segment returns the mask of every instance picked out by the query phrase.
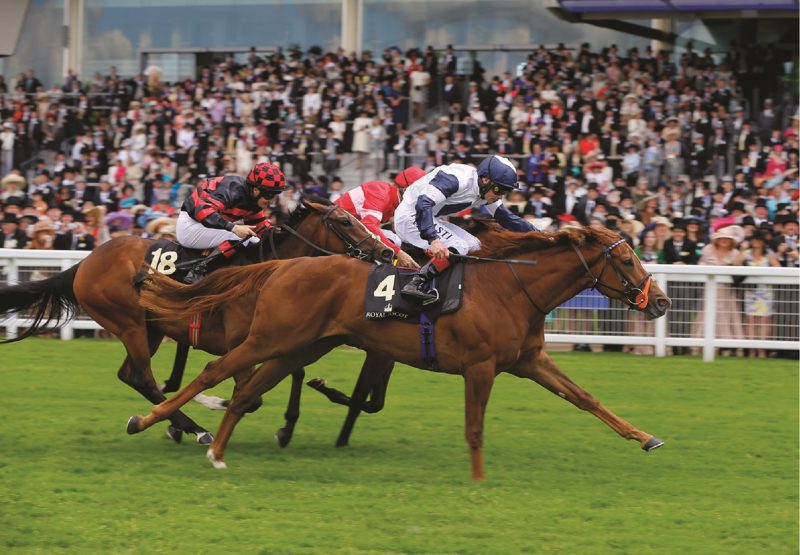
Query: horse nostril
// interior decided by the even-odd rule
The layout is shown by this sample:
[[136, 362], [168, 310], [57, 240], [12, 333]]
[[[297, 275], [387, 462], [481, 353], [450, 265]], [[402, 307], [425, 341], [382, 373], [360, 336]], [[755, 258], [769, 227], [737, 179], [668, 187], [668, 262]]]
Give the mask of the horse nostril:
[[663, 312], [667, 310], [671, 305], [671, 301], [669, 299], [661, 297], [663, 298], [657, 298], [656, 304], [659, 310]]

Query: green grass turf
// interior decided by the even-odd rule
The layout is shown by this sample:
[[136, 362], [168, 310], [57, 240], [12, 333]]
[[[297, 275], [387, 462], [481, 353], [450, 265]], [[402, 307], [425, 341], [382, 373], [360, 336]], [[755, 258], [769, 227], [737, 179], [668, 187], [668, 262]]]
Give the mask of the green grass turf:
[[[635, 442], [625, 442], [597, 420], [532, 383], [503, 375], [497, 379], [488, 410], [485, 433], [486, 483], [472, 484], [463, 432], [463, 386], [460, 378], [399, 367], [394, 373], [384, 412], [360, 418], [348, 449], [332, 447], [345, 411], [305, 387], [302, 414], [292, 445], [280, 451], [272, 436], [281, 423], [289, 388], [286, 382], [266, 397], [264, 408], [242, 420], [226, 451], [227, 471], [212, 470], [201, 448], [187, 439], [179, 446], [165, 439], [163, 423], [135, 437], [124, 434], [128, 415], [147, 412], [149, 404], [117, 380], [115, 373], [124, 352], [117, 341], [32, 339], [0, 349], [0, 438], [0, 553], [563, 553], [796, 554], [798, 550], [798, 366], [794, 361], [723, 359], [711, 364], [685, 357], [658, 359], [617, 354], [558, 353], [553, 356], [565, 371], [618, 415], [667, 441], [665, 447], [646, 455]], [[361, 352], [338, 349], [308, 371], [308, 376], [324, 375], [332, 385], [350, 392], [363, 357]], [[222, 415], [191, 403], [188, 413], [213, 431]], [[167, 343], [155, 361], [156, 376], [165, 379], [175, 347]], [[210, 357], [193, 351], [189, 362], [195, 372]], [[226, 396], [231, 387], [226, 384], [215, 391]]]

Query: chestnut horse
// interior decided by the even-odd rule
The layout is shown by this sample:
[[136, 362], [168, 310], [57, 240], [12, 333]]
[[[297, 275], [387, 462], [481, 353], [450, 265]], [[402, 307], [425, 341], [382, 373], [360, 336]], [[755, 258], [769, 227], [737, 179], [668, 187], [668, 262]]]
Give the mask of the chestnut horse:
[[[663, 316], [672, 303], [647, 273], [629, 245], [616, 234], [605, 229], [573, 228], [553, 233], [493, 233], [482, 236], [483, 246], [476, 256], [536, 260], [536, 267], [470, 263], [465, 270], [463, 304], [458, 312], [442, 316], [436, 323], [435, 348], [438, 358], [438, 371], [465, 376], [466, 439], [470, 449], [473, 480], [485, 478], [482, 455], [484, 413], [496, 373], [505, 372], [532, 380], [584, 410], [591, 412], [624, 438], [637, 440], [646, 452], [661, 446], [664, 442], [619, 418], [566, 376], [543, 350], [545, 314], [589, 286], [653, 318]], [[196, 310], [216, 310], [225, 315], [244, 303], [256, 307], [248, 335], [244, 341], [221, 358], [208, 364], [196, 379], [172, 398], [157, 406], [145, 417], [135, 416], [128, 419], [128, 433], [137, 433], [168, 417], [198, 393], [235, 374], [241, 378], [207, 455], [216, 467], [224, 467], [223, 450], [235, 426], [247, 408], [286, 376], [286, 368], [307, 365], [343, 342], [419, 368], [427, 366], [420, 353], [418, 328], [405, 322], [389, 320], [369, 321], [364, 318], [364, 292], [370, 267], [362, 262], [338, 256], [325, 259], [300, 259], [262, 263], [246, 269], [223, 269], [194, 286], [184, 286], [157, 276], [145, 283], [140, 300], [145, 309], [164, 318], [184, 317]], [[266, 361], [250, 376], [244, 376], [257, 363]]]
[[[139, 305], [135, 280], [152, 240], [133, 237], [124, 237], [112, 240], [100, 246], [77, 265], [49, 279], [0, 288], [0, 315], [32, 309], [34, 316], [34, 324], [18, 337], [4, 342], [17, 341], [35, 334], [53, 322], [67, 320], [80, 308], [124, 343], [128, 355], [118, 372], [118, 377], [154, 404], [165, 401], [165, 397], [153, 378], [150, 362], [165, 335], [179, 342], [177, 357], [184, 363], [189, 343], [189, 320], [185, 318], [173, 321], [147, 322], [144, 310]], [[316, 255], [321, 251], [355, 254], [387, 262], [393, 254], [355, 218], [339, 207], [303, 200], [304, 206], [285, 228], [284, 236], [278, 242], [272, 236], [265, 240], [272, 254], [277, 257]], [[216, 314], [204, 314], [196, 347], [221, 356], [245, 338], [253, 310], [249, 306], [245, 320], [227, 320]], [[182, 413], [177, 412], [170, 417], [172, 425], [168, 431], [171, 438], [180, 442], [180, 432], [194, 433], [200, 443], [211, 443], [210, 434]], [[299, 414], [299, 393], [303, 377], [302, 367], [292, 369], [294, 384], [287, 414], [287, 427], [293, 428]]]

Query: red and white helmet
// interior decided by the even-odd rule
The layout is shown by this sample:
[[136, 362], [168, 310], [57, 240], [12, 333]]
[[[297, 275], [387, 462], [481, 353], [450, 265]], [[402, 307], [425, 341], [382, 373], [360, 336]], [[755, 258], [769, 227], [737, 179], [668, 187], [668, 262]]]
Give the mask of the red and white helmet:
[[255, 164], [249, 173], [246, 179], [247, 184], [258, 189], [261, 195], [271, 196], [281, 193], [286, 187], [286, 182], [284, 174], [278, 165], [268, 162], [261, 162]]

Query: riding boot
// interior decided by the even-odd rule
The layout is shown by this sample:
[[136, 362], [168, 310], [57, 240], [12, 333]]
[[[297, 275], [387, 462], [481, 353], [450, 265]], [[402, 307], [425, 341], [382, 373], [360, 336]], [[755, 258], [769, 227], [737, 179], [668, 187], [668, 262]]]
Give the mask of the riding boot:
[[401, 289], [401, 294], [420, 299], [424, 304], [438, 300], [438, 294], [435, 290], [431, 291], [425, 291], [424, 288], [430, 281], [445, 270], [449, 265], [448, 259], [432, 259], [427, 263], [421, 267], [408, 283]]
[[211, 271], [223, 265], [225, 261], [234, 255], [241, 243], [233, 244], [227, 241], [217, 247], [191, 268], [184, 279], [184, 283], [192, 284], [198, 281]]

